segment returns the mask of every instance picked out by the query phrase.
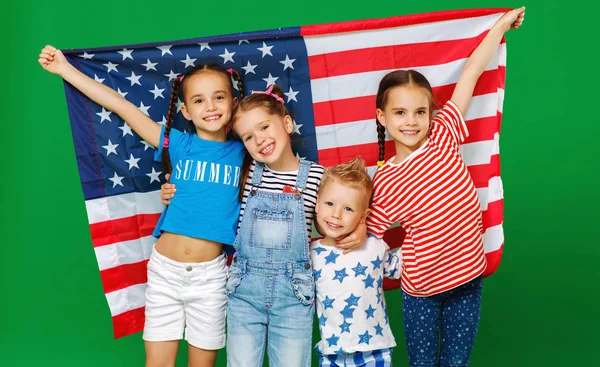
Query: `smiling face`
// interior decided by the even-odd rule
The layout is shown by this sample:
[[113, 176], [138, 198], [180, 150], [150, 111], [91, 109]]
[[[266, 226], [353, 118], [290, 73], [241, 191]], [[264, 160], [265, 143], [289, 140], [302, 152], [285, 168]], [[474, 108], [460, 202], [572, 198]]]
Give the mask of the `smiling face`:
[[293, 122], [289, 115], [282, 116], [275, 114], [270, 114], [265, 107], [257, 107], [244, 112], [240, 112], [235, 119], [234, 129], [244, 144], [247, 150], [254, 160], [268, 165], [271, 169], [283, 171], [288, 170], [283, 166], [286, 166], [292, 158], [296, 164], [297, 162], [291, 149], [290, 140], [290, 135], [293, 130]]
[[353, 231], [361, 220], [364, 221], [369, 211], [367, 201], [364, 197], [368, 194], [364, 188], [356, 187], [342, 182], [334, 177], [330, 177], [326, 181], [320, 189], [315, 210], [316, 212], [316, 219], [320, 226], [322, 234], [324, 238], [322, 242], [327, 245], [332, 245], [335, 240], [342, 238]]
[[196, 73], [185, 78], [183, 86], [183, 91], [184, 103], [181, 107], [182, 114], [188, 120], [192, 121], [197, 131], [197, 135], [201, 138], [208, 140], [224, 140], [226, 125], [231, 121], [233, 109], [237, 103], [237, 99], [232, 96], [231, 83], [225, 76], [217, 72], [208, 70]]
[[383, 109], [377, 109], [377, 119], [386, 129], [395, 142], [397, 155], [405, 157], [419, 148], [425, 143], [431, 122], [431, 103], [429, 95], [425, 89], [417, 86], [409, 85], [391, 87], [387, 92]]

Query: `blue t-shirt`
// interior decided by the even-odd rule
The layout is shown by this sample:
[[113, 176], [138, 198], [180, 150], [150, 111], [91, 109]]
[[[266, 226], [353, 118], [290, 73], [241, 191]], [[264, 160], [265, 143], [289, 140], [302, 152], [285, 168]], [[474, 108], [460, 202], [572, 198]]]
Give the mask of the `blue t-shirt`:
[[[234, 244], [240, 207], [238, 196], [241, 177], [241, 168], [245, 149], [241, 142], [233, 140], [225, 142], [218, 142], [201, 139], [195, 134], [181, 132], [172, 128], [169, 137], [169, 152], [172, 169], [170, 182], [176, 185], [177, 193], [171, 200], [171, 204], [164, 210], [153, 233], [154, 237], [159, 237], [162, 230], [195, 238], [200, 238], [230, 245]], [[159, 146], [155, 154], [155, 160], [161, 161], [164, 130], [163, 125]], [[231, 252], [233, 248], [226, 248], [226, 251]]]

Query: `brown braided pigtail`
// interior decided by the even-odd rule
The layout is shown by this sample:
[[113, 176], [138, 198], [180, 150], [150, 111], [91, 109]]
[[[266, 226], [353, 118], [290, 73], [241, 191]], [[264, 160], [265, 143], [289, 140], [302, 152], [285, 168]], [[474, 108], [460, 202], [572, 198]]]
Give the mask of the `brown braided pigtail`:
[[378, 142], [379, 151], [377, 164], [379, 167], [383, 165], [385, 161], [385, 127], [376, 119], [377, 128]]
[[234, 80], [236, 80], [240, 96], [240, 99], [244, 97], [243, 83], [241, 74], [236, 70], [235, 69], [231, 69], [232, 71], [232, 75]]
[[163, 170], [164, 174], [170, 174], [172, 170], [168, 148], [168, 143], [166, 148], [164, 141], [168, 141], [173, 122], [175, 118], [176, 114], [176, 108], [178, 96], [178, 90], [181, 83], [180, 79], [176, 78], [173, 82], [172, 90], [170, 95], [170, 99], [168, 111], [164, 131], [164, 139], [162, 151], [162, 162]]
[[252, 165], [253, 160], [252, 156], [249, 154], [247, 150], [244, 150], [244, 156], [242, 165], [242, 169], [240, 183], [239, 197], [239, 201], [242, 202], [243, 198], [244, 191], [245, 185], [249, 175], [250, 169], [251, 163]]

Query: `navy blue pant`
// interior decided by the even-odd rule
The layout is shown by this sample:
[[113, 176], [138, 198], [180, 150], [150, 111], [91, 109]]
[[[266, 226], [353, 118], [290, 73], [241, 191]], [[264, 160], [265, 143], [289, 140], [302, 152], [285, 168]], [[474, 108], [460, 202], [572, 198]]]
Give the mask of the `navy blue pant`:
[[475, 340], [480, 318], [481, 298], [483, 281], [480, 276], [454, 289], [428, 297], [415, 297], [403, 292], [403, 312], [405, 335], [410, 367], [452, 367], [467, 366]]

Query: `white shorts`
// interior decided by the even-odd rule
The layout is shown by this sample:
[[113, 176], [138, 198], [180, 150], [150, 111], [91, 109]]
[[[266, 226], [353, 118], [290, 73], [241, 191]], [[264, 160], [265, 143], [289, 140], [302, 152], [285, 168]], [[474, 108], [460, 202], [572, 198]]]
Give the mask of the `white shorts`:
[[225, 288], [227, 276], [226, 256], [224, 254], [211, 261], [199, 263], [180, 263], [163, 256], [153, 249], [148, 265], [148, 277], [146, 293], [145, 323], [143, 337], [144, 341], [166, 341], [183, 339], [185, 328], [185, 340], [195, 347], [208, 350], [216, 350], [224, 347], [226, 340], [225, 324], [227, 299]]

